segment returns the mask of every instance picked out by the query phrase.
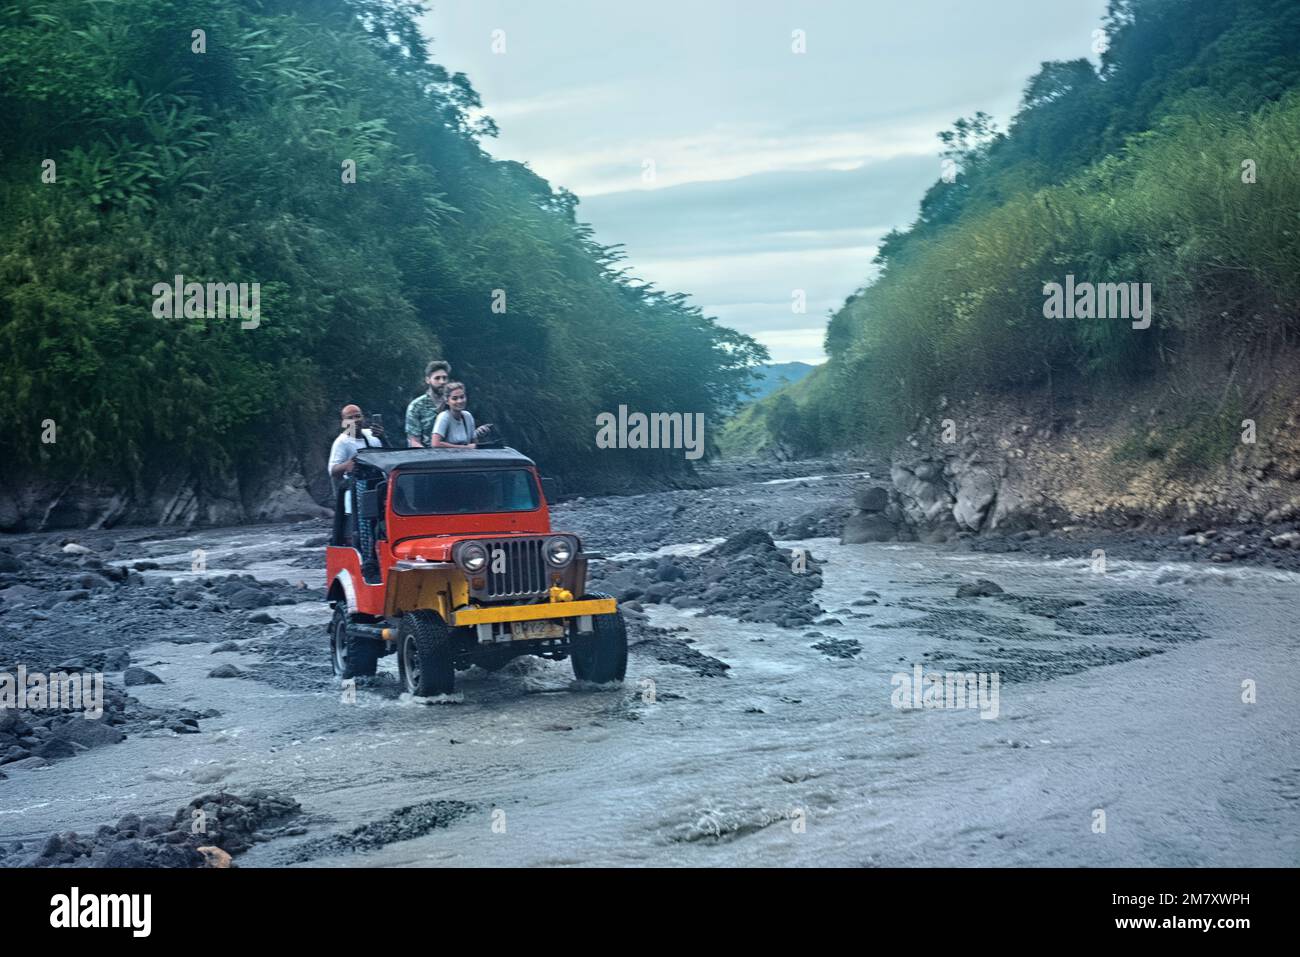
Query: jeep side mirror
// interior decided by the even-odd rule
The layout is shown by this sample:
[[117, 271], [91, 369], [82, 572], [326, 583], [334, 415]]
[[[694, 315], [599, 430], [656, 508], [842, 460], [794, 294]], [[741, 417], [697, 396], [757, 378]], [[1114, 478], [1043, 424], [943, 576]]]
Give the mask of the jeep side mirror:
[[557, 478], [549, 477], [542, 477], [541, 480], [543, 493], [548, 503], [554, 502], [562, 493], [561, 481]]
[[381, 493], [379, 489], [369, 489], [358, 493], [359, 517], [363, 519], [371, 520], [379, 518], [381, 514]]

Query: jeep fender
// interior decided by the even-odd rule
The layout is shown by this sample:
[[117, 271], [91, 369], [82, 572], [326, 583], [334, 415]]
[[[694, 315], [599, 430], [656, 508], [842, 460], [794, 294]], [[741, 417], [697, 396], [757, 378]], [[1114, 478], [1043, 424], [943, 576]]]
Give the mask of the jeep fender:
[[357, 613], [357, 602], [355, 586], [350, 573], [347, 569], [341, 569], [328, 589], [327, 602], [345, 602], [347, 613], [352, 614]]

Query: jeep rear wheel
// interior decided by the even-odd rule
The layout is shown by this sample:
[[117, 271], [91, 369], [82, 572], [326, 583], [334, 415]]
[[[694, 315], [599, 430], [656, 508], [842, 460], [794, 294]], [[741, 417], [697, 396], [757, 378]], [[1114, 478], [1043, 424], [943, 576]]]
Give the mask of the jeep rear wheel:
[[454, 689], [454, 651], [449, 628], [435, 612], [421, 610], [402, 615], [398, 631], [398, 652], [399, 670], [404, 690], [413, 696], [424, 697], [453, 693]]
[[[572, 638], [570, 656], [575, 677], [580, 680], [601, 684], [624, 681], [627, 661], [627, 638], [625, 621], [620, 610], [612, 613], [592, 616], [593, 630], [590, 634], [577, 634]], [[612, 597], [598, 592], [583, 596], [581, 600], [603, 599]]]
[[330, 646], [332, 670], [336, 676], [344, 679], [376, 675], [377, 661], [382, 651], [382, 643], [375, 639], [348, 635], [347, 628], [350, 618], [345, 608], [336, 605], [330, 627]]

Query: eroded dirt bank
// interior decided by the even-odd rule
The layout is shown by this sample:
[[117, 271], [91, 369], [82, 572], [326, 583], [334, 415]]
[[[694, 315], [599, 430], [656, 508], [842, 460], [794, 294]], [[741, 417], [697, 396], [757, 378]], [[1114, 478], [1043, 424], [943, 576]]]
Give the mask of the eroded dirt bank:
[[1249, 414], [1224, 403], [1204, 408], [1182, 402], [1165, 388], [1089, 397], [1031, 392], [1013, 399], [977, 396], [950, 403], [944, 400], [892, 453], [886, 481], [839, 504], [851, 510], [838, 529], [845, 542], [915, 541], [957, 545], [987, 552], [1020, 552], [1048, 557], [1084, 553], [1118, 557], [1255, 565], [1300, 571], [1300, 398], [1294, 394], [1295, 372], [1277, 376], [1275, 392], [1256, 401]]

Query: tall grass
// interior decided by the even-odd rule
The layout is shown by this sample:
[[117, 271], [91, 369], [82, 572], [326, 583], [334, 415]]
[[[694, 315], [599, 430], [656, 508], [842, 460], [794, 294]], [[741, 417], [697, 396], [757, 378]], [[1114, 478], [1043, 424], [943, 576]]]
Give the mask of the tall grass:
[[[933, 238], [917, 239], [834, 318], [827, 339], [833, 361], [804, 394], [801, 412], [823, 447], [897, 437], [941, 396], [1018, 389], [1063, 377], [1101, 388], [1158, 375], [1183, 374], [1202, 387], [1206, 375], [1234, 380], [1240, 394], [1253, 362], [1296, 338], [1300, 285], [1300, 95], [1294, 93], [1247, 116], [1199, 97], [1188, 97], [1174, 116], [1062, 185], [1018, 194], [996, 209], [967, 217]], [[1154, 305], [1152, 326], [1140, 331], [1121, 319], [1044, 319], [1044, 283], [1062, 281], [1069, 272], [1079, 281], [1151, 283]], [[1253, 162], [1255, 182], [1243, 182], [1244, 162]]]

